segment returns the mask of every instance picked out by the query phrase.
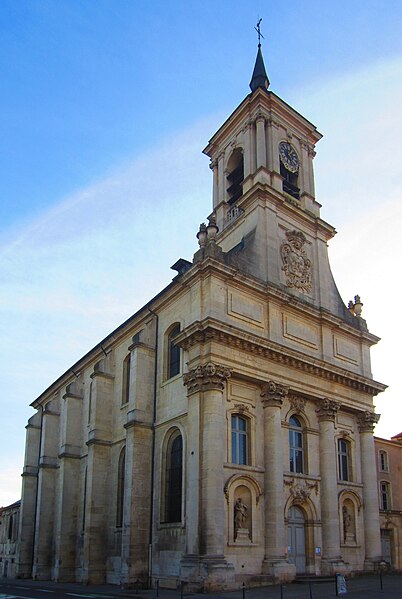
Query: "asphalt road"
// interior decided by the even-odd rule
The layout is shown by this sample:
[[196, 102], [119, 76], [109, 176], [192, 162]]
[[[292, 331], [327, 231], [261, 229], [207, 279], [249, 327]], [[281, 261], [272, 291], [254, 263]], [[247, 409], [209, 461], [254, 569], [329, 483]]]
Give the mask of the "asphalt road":
[[[2, 578], [0, 582], [0, 599], [128, 599], [156, 599], [156, 590], [123, 590], [113, 585], [90, 585], [86, 586], [75, 583], [69, 584], [65, 583], [59, 584], [46, 581], [16, 580]], [[244, 599], [337, 599], [336, 591], [334, 582], [314, 582], [310, 584], [306, 583], [267, 587], [255, 589], [244, 589]], [[402, 599], [402, 574], [397, 575], [384, 575], [383, 580], [383, 588], [381, 589], [379, 576], [353, 578], [347, 581], [347, 594], [342, 596], [357, 599]], [[243, 599], [243, 591], [239, 590], [225, 593], [212, 593], [208, 595], [184, 593], [184, 598], [189, 597], [193, 599]], [[159, 599], [182, 599], [180, 591], [160, 589], [159, 594]]]

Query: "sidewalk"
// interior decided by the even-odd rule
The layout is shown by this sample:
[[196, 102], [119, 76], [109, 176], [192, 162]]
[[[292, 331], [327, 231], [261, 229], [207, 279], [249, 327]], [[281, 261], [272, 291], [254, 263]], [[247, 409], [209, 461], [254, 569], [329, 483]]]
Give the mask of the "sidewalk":
[[[0, 583], [0, 593], [7, 587], [23, 587], [24, 589], [31, 588], [36, 591], [45, 590], [74, 593], [84, 596], [117, 598], [129, 597], [133, 599], [157, 599], [156, 589], [146, 590], [122, 589], [114, 585], [84, 585], [77, 583], [57, 583], [49, 581], [38, 581], [1, 578]], [[335, 582], [323, 582], [315, 581], [310, 584], [304, 583], [299, 584], [295, 583], [281, 586], [271, 586], [260, 588], [244, 589], [244, 599], [336, 599]], [[356, 599], [402, 599], [402, 574], [388, 574], [383, 576], [383, 589], [381, 590], [379, 576], [361, 577], [352, 578], [347, 581], [347, 596]], [[206, 594], [186, 593], [185, 588], [182, 596], [180, 590], [159, 589], [158, 599], [180, 599], [188, 597], [192, 599], [243, 599], [243, 590]]]

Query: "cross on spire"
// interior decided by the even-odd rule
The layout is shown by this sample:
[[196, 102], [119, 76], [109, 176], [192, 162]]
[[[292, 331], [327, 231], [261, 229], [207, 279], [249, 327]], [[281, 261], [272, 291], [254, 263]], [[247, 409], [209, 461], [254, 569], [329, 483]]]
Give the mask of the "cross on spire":
[[258, 38], [258, 46], [260, 49], [261, 45], [261, 38], [264, 39], [264, 37], [261, 32], [261, 28], [260, 26], [262, 19], [263, 18], [259, 18], [256, 26], [255, 27], [256, 32], [257, 30]]

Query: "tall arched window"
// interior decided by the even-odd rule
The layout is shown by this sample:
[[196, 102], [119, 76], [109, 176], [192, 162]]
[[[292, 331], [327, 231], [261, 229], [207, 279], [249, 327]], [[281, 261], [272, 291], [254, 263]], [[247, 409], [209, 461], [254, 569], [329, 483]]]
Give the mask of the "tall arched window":
[[122, 405], [128, 403], [129, 399], [130, 385], [131, 358], [131, 353], [129, 353], [124, 360], [123, 364], [122, 387]]
[[338, 461], [339, 479], [345, 481], [350, 481], [351, 479], [350, 452], [350, 444], [347, 440], [343, 439], [338, 439]]
[[182, 436], [178, 430], [170, 439], [167, 448], [165, 482], [165, 522], [172, 523], [181, 522], [182, 514], [182, 483], [183, 445]]
[[291, 416], [289, 422], [290, 426], [289, 431], [289, 466], [290, 472], [297, 473], [304, 473], [304, 460], [303, 437], [303, 430], [301, 422], [295, 416]]
[[380, 484], [380, 509], [386, 511], [390, 510], [391, 508], [391, 500], [390, 483], [386, 481], [381, 481]]
[[243, 154], [241, 148], [236, 148], [233, 152], [228, 162], [227, 169], [229, 173], [227, 176], [227, 191], [228, 203], [233, 206], [243, 194], [243, 190], [242, 186], [244, 178], [244, 165]]
[[168, 363], [167, 374], [169, 379], [179, 374], [180, 370], [180, 359], [181, 355], [180, 348], [175, 342], [175, 338], [180, 331], [180, 324], [176, 324], [171, 330], [168, 335]]
[[118, 465], [118, 474], [117, 489], [116, 512], [116, 527], [122, 527], [123, 523], [124, 494], [125, 486], [125, 448], [124, 446], [120, 453]]
[[245, 465], [249, 463], [249, 442], [248, 421], [249, 420], [237, 414], [233, 414], [231, 417], [231, 462], [235, 464]]
[[386, 451], [382, 450], [380, 450], [379, 453], [379, 467], [380, 471], [384, 471], [387, 472], [388, 470], [388, 455]]

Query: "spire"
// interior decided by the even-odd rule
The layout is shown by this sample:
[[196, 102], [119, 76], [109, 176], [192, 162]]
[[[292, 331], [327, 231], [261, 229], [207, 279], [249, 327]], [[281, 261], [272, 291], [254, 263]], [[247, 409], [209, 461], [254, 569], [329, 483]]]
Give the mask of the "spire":
[[260, 17], [255, 28], [258, 34], [258, 50], [254, 68], [252, 76], [250, 83], [250, 88], [253, 93], [259, 87], [264, 89], [268, 89], [270, 83], [267, 75], [262, 54], [261, 47], [261, 37], [263, 37], [260, 30], [260, 24], [262, 20]]

